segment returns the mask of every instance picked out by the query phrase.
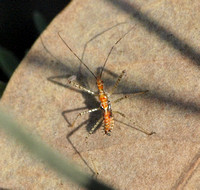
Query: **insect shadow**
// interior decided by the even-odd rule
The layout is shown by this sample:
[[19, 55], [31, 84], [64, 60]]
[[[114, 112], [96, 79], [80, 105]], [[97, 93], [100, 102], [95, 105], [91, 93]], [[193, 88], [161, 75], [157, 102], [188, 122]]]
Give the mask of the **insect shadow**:
[[[66, 110], [62, 111], [62, 114], [66, 122], [71, 126], [73, 124], [68, 120], [67, 116], [67, 113], [84, 110], [87, 109], [91, 109], [95, 107], [99, 107], [99, 103], [96, 98], [96, 97], [80, 90], [72, 86], [65, 84], [65, 82], [61, 82], [57, 80], [62, 79], [64, 79], [69, 80], [67, 79], [71, 77], [71, 75], [61, 75], [57, 76], [54, 76], [47, 78], [47, 80], [57, 85], [61, 86], [65, 88], [68, 88], [74, 91], [81, 93], [82, 96], [84, 100], [85, 107], [83, 107], [75, 109]], [[98, 110], [100, 111], [90, 113], [89, 115], [88, 124], [86, 127], [87, 131], [90, 131], [91, 127], [91, 125], [97, 120], [95, 119], [99, 119], [99, 116], [101, 112], [101, 110]], [[76, 80], [81, 86], [86, 87], [87, 79], [84, 75], [84, 78], [83, 77], [82, 74], [78, 74], [76, 78]], [[83, 83], [83, 78], [84, 80], [84, 82]], [[97, 130], [96, 128], [95, 132]], [[76, 129], [75, 130], [76, 132]]]
[[[79, 109], [74, 109], [66, 110], [62, 111], [62, 115], [65, 120], [68, 124], [70, 126], [72, 125], [67, 116], [67, 114], [71, 112], [80, 111], [88, 109], [91, 109], [95, 107], [99, 107], [99, 103], [95, 97], [89, 94], [78, 89], [72, 87], [61, 82], [57, 81], [57, 79], [68, 79], [69, 77], [69, 75], [59, 75], [61, 76], [57, 76], [49, 77], [48, 80], [53, 83], [60, 86], [71, 89], [72, 90], [81, 93], [82, 96], [84, 100], [85, 107], [77, 108]], [[78, 149], [79, 148], [75, 146], [70, 137], [76, 133], [80, 128], [85, 127], [87, 128], [85, 129], [89, 132], [94, 124], [95, 124], [96, 120], [100, 119], [101, 115], [101, 110], [89, 114], [89, 118], [77, 126], [74, 126], [72, 129], [66, 136], [67, 141], [68, 141], [74, 150], [75, 152], [80, 158], [90, 171], [92, 172], [93, 176], [96, 175], [96, 171], [93, 170], [90, 166], [86, 160], [81, 154]], [[84, 77], [84, 82], [83, 84], [83, 79], [81, 74], [78, 74], [77, 81], [78, 82], [83, 86], [88, 86], [84, 83], [88, 82], [86, 80], [86, 77]], [[99, 125], [95, 131], [99, 129], [101, 125], [100, 123]]]

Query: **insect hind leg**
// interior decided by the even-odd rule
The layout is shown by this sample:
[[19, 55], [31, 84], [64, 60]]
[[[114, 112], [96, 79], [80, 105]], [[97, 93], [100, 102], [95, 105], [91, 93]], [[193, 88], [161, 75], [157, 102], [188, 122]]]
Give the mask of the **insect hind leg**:
[[135, 127], [134, 128], [145, 134], [150, 136], [151, 135], [156, 134], [154, 131], [150, 132], [147, 131], [140, 126], [135, 124], [137, 123], [135, 122], [134, 122], [125, 116], [126, 115], [118, 111], [113, 111], [113, 113], [116, 113], [120, 115], [125, 118], [131, 122], [135, 125], [137, 126]]

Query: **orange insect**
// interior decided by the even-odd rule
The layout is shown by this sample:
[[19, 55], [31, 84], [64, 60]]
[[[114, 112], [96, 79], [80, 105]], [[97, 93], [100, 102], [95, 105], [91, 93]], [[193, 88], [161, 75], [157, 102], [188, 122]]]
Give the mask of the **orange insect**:
[[[118, 78], [110, 93], [109, 94], [104, 91], [104, 88], [102, 78], [103, 71], [110, 55], [113, 49], [134, 27], [132, 27], [129, 31], [124, 34], [121, 38], [119, 38], [111, 48], [109, 52], [102, 68], [99, 76], [96, 76], [90, 69], [77, 55], [69, 46], [64, 40], [58, 32], [58, 34], [61, 39], [67, 47], [74, 55], [85, 67], [93, 76], [96, 80], [97, 85], [98, 89], [98, 94], [80, 85], [74, 81], [69, 79], [68, 80], [69, 84], [70, 84], [75, 87], [88, 93], [99, 97], [100, 105], [100, 107], [91, 109], [86, 111], [84, 111], [78, 114], [71, 126], [74, 126], [75, 123], [78, 118], [83, 115], [89, 113], [97, 111], [101, 109], [103, 114], [103, 115], [96, 123], [92, 128], [88, 134], [92, 134], [99, 124], [103, 121], [104, 123], [104, 131], [106, 135], [110, 135], [114, 125], [114, 122], [113, 113], [116, 113], [127, 119], [125, 115], [125, 114], [122, 113], [118, 111], [112, 111], [110, 102], [108, 99], [109, 97], [114, 91], [117, 87], [121, 79], [125, 73], [125, 69]], [[136, 128], [139, 130], [144, 133], [148, 135], [152, 135], [156, 132], [148, 132], [143, 129], [144, 128], [137, 126], [140, 128]], [[128, 96], [124, 96], [114, 101], [114, 103], [116, 103], [126, 98]], [[143, 92], [139, 92], [136, 94], [142, 94], [146, 92], [147, 91]]]

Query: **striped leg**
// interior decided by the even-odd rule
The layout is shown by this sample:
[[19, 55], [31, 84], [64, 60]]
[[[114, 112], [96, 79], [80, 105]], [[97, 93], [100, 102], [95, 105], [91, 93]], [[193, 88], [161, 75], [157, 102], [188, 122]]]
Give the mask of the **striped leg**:
[[112, 103], [117, 103], [123, 100], [124, 99], [128, 98], [128, 96], [126, 95], [124, 96], [123, 96], [120, 98], [119, 98]]
[[124, 69], [121, 74], [119, 76], [112, 89], [110, 93], [109, 92], [109, 96], [111, 96], [116, 88], [118, 87], [119, 83], [124, 75], [126, 71]]
[[[131, 97], [127, 95], [126, 95], [124, 96], [123, 96], [120, 98], [114, 101], [113, 103], [117, 103], [124, 99]], [[148, 90], [145, 90], [147, 91], [138, 92], [131, 94], [134, 95], [140, 95], [144, 94], [148, 92]]]
[[148, 132], [140, 126], [138, 125], [136, 125], [137, 124], [125, 116], [126, 115], [118, 111], [113, 111], [113, 113], [116, 113], [120, 115], [125, 118], [131, 122], [135, 125], [138, 127], [133, 127], [136, 129], [146, 134], [147, 135], [151, 135], [156, 133], [152, 131], [153, 132]]
[[69, 77], [68, 80], [69, 85], [70, 85], [83, 91], [87, 92], [87, 93], [92, 95], [96, 95], [97, 94], [92, 91], [88, 89], [87, 89], [76, 82], [72, 79], [71, 81], [71, 77]]
[[[91, 129], [89, 132], [89, 135], [88, 136], [92, 134], [99, 124], [103, 121], [103, 117], [101, 117]], [[87, 136], [86, 138], [88, 138]]]
[[100, 108], [96, 108], [92, 109], [81, 112], [78, 114], [70, 127], [73, 127], [75, 123], [79, 117], [84, 115], [90, 113], [100, 110]]

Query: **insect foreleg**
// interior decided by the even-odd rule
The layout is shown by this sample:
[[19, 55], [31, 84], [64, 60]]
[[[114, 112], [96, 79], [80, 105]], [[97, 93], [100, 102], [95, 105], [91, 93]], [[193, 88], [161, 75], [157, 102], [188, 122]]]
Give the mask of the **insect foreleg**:
[[86, 92], [89, 94], [94, 95], [96, 95], [96, 93], [80, 85], [76, 82], [71, 80], [68, 80], [68, 83], [72, 86]]

